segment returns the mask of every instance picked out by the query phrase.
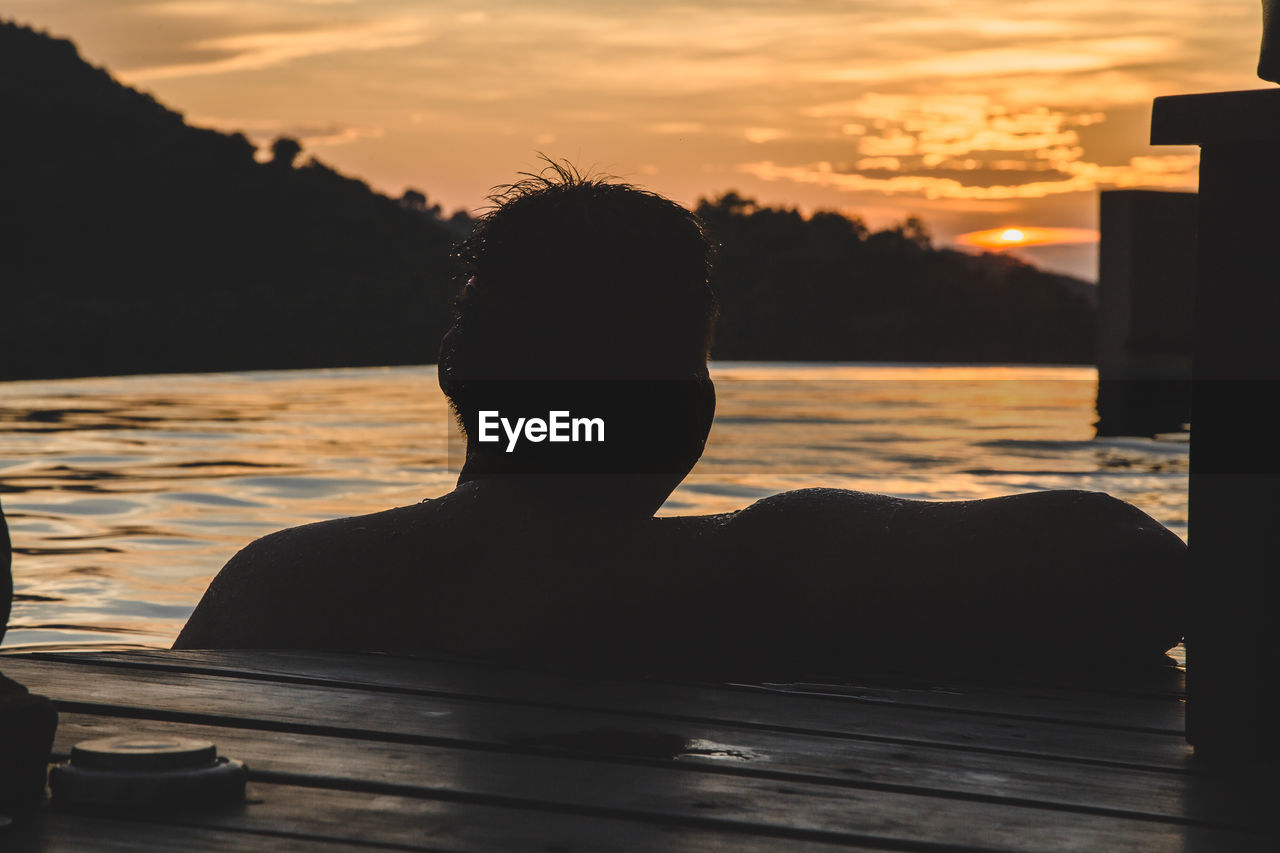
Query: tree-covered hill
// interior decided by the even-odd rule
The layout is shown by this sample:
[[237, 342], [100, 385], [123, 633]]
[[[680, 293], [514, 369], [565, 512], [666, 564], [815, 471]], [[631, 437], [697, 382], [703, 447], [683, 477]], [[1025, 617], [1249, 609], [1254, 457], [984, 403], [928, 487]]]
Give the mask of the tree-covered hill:
[[[455, 286], [448, 250], [471, 225], [464, 213], [447, 219], [419, 192], [392, 199], [300, 152], [293, 140], [278, 140], [268, 162], [260, 162], [245, 136], [190, 127], [178, 114], [83, 61], [70, 42], [0, 21], [0, 177], [0, 379], [151, 372], [424, 363], [433, 361]], [[719, 358], [871, 360], [1085, 362], [1093, 360], [1093, 286], [1000, 257], [933, 249], [920, 222], [870, 234], [860, 221], [830, 212], [804, 218], [795, 211], [763, 208], [730, 192], [697, 208], [721, 246], [715, 278], [723, 315], [713, 355]]]
[[444, 327], [452, 286], [448, 251], [459, 230], [414, 193], [395, 201], [311, 158], [295, 167], [296, 144], [277, 143], [272, 162], [256, 162], [254, 147], [243, 136], [189, 127], [179, 115], [82, 61], [71, 43], [0, 22], [0, 107], [7, 125], [0, 148], [4, 178], [0, 204], [4, 238], [0, 253], [0, 378], [148, 372], [431, 362]]
[[723, 315], [714, 352], [718, 358], [833, 360], [1089, 363], [1094, 360], [1095, 286], [1072, 277], [1049, 274], [1006, 255], [973, 255], [932, 247], [923, 223], [912, 217], [896, 228], [870, 233], [859, 219], [823, 211], [806, 218], [793, 210], [762, 207], [733, 193], [700, 204], [696, 210], [721, 245], [714, 273]]

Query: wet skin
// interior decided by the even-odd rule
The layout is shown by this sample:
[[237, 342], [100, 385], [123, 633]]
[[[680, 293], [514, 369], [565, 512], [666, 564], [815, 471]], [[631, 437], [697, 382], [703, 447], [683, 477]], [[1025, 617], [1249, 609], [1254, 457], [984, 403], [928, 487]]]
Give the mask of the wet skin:
[[774, 495], [737, 512], [719, 515], [622, 520], [533, 498], [526, 483], [498, 479], [465, 483], [443, 497], [406, 507], [284, 530], [256, 541], [237, 554], [213, 581], [174, 648], [308, 648], [410, 650], [540, 661], [592, 660], [646, 667], [743, 665], [765, 658], [1034, 660], [1091, 665], [1099, 661], [1149, 660], [1180, 640], [1187, 554], [1182, 540], [1139, 510], [1099, 492], [1043, 492], [974, 501], [925, 502], [833, 489], [810, 489]]

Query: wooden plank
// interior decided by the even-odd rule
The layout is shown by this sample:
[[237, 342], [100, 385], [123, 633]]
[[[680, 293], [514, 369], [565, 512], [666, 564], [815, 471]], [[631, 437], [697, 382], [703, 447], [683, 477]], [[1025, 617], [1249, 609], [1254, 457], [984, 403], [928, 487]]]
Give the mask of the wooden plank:
[[[674, 848], [695, 853], [729, 850], [768, 853], [778, 850], [779, 839], [731, 830], [638, 821], [423, 798], [384, 792], [335, 790], [256, 781], [250, 784], [245, 805], [176, 811], [87, 813], [48, 808], [13, 828], [13, 835], [0, 834], [2, 849], [73, 849], [99, 851], [262, 850], [336, 851], [341, 850], [590, 850], [641, 853]], [[786, 849], [810, 853], [874, 849], [845, 843], [834, 844], [787, 837]]]
[[[502, 690], [510, 674], [531, 671], [525, 668], [442, 659], [369, 653], [343, 653], [284, 650], [164, 650], [140, 649], [125, 651], [57, 654], [58, 659], [82, 657], [122, 663], [211, 668], [222, 670], [320, 678], [353, 683], [429, 688], [433, 683], [446, 684], [461, 676], [474, 685], [487, 673], [493, 673], [497, 693]], [[1085, 673], [1047, 669], [1006, 671], [992, 670], [881, 670], [811, 667], [805, 679], [791, 675], [785, 680], [830, 683], [858, 683], [906, 689], [961, 688], [970, 695], [989, 692], [996, 696], [1042, 696], [1056, 692], [1058, 698], [1076, 702], [1104, 704], [1119, 698], [1153, 700], [1158, 704], [1185, 698], [1185, 668], [1173, 663], [1132, 670], [1101, 671]], [[542, 677], [542, 685], [583, 681], [583, 675], [546, 668], [535, 671]], [[630, 681], [723, 686], [688, 680], [631, 677]], [[619, 673], [588, 673], [587, 681], [625, 680]], [[1057, 706], [1052, 712], [1070, 716], [1070, 706]], [[1145, 702], [1136, 702], [1134, 709], [1149, 707]], [[752, 684], [771, 679], [751, 679]]]
[[[825, 685], [843, 683], [842, 698], [855, 702], [891, 702], [903, 707], [962, 708], [966, 711], [1070, 722], [1133, 726], [1181, 733], [1182, 729], [1182, 708], [1173, 695], [1151, 698], [1060, 689], [1049, 686], [998, 686], [973, 680], [973, 676], [939, 673], [929, 676], [892, 672], [847, 675], [811, 683]], [[474, 690], [485, 672], [494, 673], [487, 695], [510, 696], [511, 675], [527, 672], [519, 670], [478, 668], [367, 655], [351, 655], [344, 661], [314, 661], [334, 675], [345, 670], [358, 679], [352, 683], [370, 683], [372, 677], [404, 680], [416, 678], [421, 682], [425, 669], [438, 684], [462, 673]], [[536, 682], [530, 685], [530, 699], [548, 691], [549, 682], [563, 688], [582, 685], [582, 678], [533, 672]], [[172, 665], [163, 657], [177, 652], [152, 652], [144, 654], [120, 656], [122, 661], [145, 659]], [[734, 689], [731, 685], [703, 685], [701, 689]], [[368, 672], [369, 657], [374, 661], [373, 673]], [[594, 682], [587, 682], [587, 689], [594, 692]]]
[[[986, 714], [1013, 719], [1057, 721], [1181, 735], [1184, 710], [1181, 701], [1069, 691], [1050, 687], [1011, 689], [944, 680], [912, 681], [900, 677], [886, 685], [887, 674], [844, 684], [798, 683], [771, 685], [693, 685], [664, 684], [660, 695], [655, 682], [636, 686], [631, 697], [618, 696], [618, 689], [635, 682], [612, 682], [608, 694], [601, 694], [601, 682], [548, 673], [410, 660], [375, 655], [262, 652], [159, 651], [138, 653], [58, 655], [51, 659], [235, 675], [302, 683], [366, 686], [376, 689], [516, 702], [570, 704], [603, 710], [623, 708], [635, 714], [653, 706], [655, 694], [671, 698], [670, 704], [687, 707], [690, 701], [700, 704], [715, 690], [760, 690], [836, 698], [852, 703], [894, 704], [901, 708], [945, 708], [968, 714]], [[786, 704], [786, 716], [795, 714], [795, 705]], [[726, 701], [740, 707], [741, 699], [726, 697]], [[601, 698], [620, 700], [601, 704]], [[681, 691], [690, 697], [681, 702]]]
[[906, 686], [894, 687], [856, 681], [852, 683], [799, 682], [731, 685], [739, 689], [793, 696], [819, 697], [846, 702], [890, 704], [899, 709], [923, 708], [945, 710], [960, 714], [989, 716], [1030, 721], [1041, 721], [1160, 733], [1180, 736], [1184, 734], [1182, 702], [1174, 700], [1154, 700], [1123, 697], [1083, 697], [1069, 691], [1046, 688], [1015, 692], [976, 688], [962, 683], [941, 681], [928, 686]]
[[[949, 668], [933, 671], [921, 668], [906, 670], [864, 668], [835, 668], [801, 677], [747, 679], [748, 684], [775, 681], [833, 683], [849, 682], [914, 689], [928, 689], [941, 686], [963, 688], [971, 694], [988, 693], [1000, 697], [1059, 695], [1077, 702], [1105, 702], [1128, 699], [1141, 700], [1133, 704], [1140, 709], [1149, 700], [1168, 702], [1185, 698], [1185, 668], [1171, 663], [1126, 672], [1122, 670], [1101, 672], [1084, 675], [1070, 671], [1038, 670], [959, 669]], [[165, 651], [159, 650], [149, 654], [162, 656]]]
[[[266, 726], [321, 733], [331, 728], [345, 735], [454, 743], [511, 743], [530, 736], [566, 735], [592, 728], [638, 725], [637, 715], [624, 711], [588, 712], [575, 707], [516, 707], [488, 701], [258, 681], [247, 679], [11, 658], [5, 661], [5, 671], [37, 692], [67, 703], [66, 710], [100, 711], [85, 704], [127, 707], [154, 717], [157, 713], [226, 718], [228, 725]], [[666, 719], [679, 724], [711, 724], [833, 739], [944, 746], [994, 754], [1064, 759], [1090, 765], [1164, 770], [1185, 768], [1188, 749], [1179, 736], [1138, 731], [1118, 732], [1084, 726], [975, 716], [962, 718], [946, 711], [914, 709], [907, 713], [894, 707], [872, 704], [852, 706], [816, 699], [713, 690], [681, 689], [674, 704], [665, 685], [653, 685], [655, 692], [673, 712]], [[646, 692], [631, 685], [601, 684], [600, 694], [620, 693], [626, 702], [637, 702]]]
[[0, 829], [0, 847], [7, 851], [92, 851], [96, 853], [159, 853], [219, 851], [250, 851], [260, 853], [264, 848], [285, 853], [342, 853], [383, 849], [404, 849], [366, 844], [333, 842], [315, 838], [294, 838], [217, 830], [206, 827], [157, 824], [47, 810], [28, 815], [12, 826]]
[[[1042, 851], [1055, 850], [1169, 850], [1198, 845], [1207, 850], [1269, 850], [1275, 845], [1275, 837], [1200, 826], [916, 795], [728, 775], [679, 773], [669, 769], [544, 757], [467, 753], [408, 745], [392, 749], [382, 744], [298, 735], [272, 735], [236, 729], [213, 729], [181, 724], [148, 723], [137, 730], [158, 733], [180, 731], [190, 736], [215, 738], [223, 752], [246, 761], [254, 779], [416, 799], [461, 801], [552, 813], [628, 819], [661, 826], [673, 824], [763, 837], [824, 841], [894, 849], [936, 849], [943, 840], [949, 849]], [[121, 723], [103, 720], [102, 733]]]
[[[606, 760], [614, 763], [672, 767], [686, 773], [719, 773], [764, 779], [916, 793], [1018, 805], [1043, 806], [1124, 817], [1182, 820], [1217, 825], [1262, 828], [1270, 826], [1258, 799], [1273, 792], [1276, 786], [1196, 775], [1145, 772], [1108, 768], [1081, 769], [1073, 765], [1057, 766], [1029, 759], [912, 747], [888, 747], [878, 744], [826, 744], [792, 736], [767, 735], [755, 738], [749, 736], [735, 740], [690, 739], [691, 748], [670, 758], [632, 754], [573, 751], [573, 742], [534, 745], [528, 754]], [[434, 750], [360, 740], [338, 755], [332, 737], [198, 726], [202, 737], [222, 744], [225, 732], [232, 732], [241, 753], [266, 756], [267, 765], [255, 757], [253, 766], [292, 772], [308, 772], [410, 781], [420, 778], [420, 762], [436, 760]], [[198, 728], [194, 725], [81, 714], [62, 714], [56, 747], [65, 752], [78, 741], [141, 730], [171, 732]], [[622, 748], [683, 741], [682, 736], [660, 731], [613, 733]], [[608, 746], [608, 735], [595, 732], [596, 746]], [[288, 745], [281, 752], [272, 751], [275, 745]]]

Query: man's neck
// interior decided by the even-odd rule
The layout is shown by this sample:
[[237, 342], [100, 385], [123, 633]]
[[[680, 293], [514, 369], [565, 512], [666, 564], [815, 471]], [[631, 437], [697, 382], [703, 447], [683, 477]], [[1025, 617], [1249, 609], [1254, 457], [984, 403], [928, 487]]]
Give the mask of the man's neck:
[[514, 512], [553, 513], [587, 517], [643, 520], [652, 517], [661, 504], [665, 494], [649, 477], [588, 474], [568, 474], [562, 475], [477, 473], [465, 465], [458, 479], [458, 493], [469, 495], [509, 507]]

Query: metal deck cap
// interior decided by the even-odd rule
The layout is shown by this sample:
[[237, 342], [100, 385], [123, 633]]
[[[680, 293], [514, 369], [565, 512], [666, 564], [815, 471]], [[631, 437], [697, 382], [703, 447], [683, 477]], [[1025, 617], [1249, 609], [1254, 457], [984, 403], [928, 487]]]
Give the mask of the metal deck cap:
[[101, 770], [145, 772], [186, 769], [196, 769], [213, 765], [218, 760], [214, 743], [195, 739], [157, 735], [127, 735], [84, 741], [73, 746], [70, 755], [70, 765], [81, 768]]
[[75, 805], [137, 807], [168, 806], [204, 806], [243, 801], [248, 770], [241, 761], [217, 756], [214, 744], [202, 740], [159, 734], [138, 733], [81, 742], [72, 748], [69, 762], [55, 765], [49, 770], [49, 783], [55, 802]]

